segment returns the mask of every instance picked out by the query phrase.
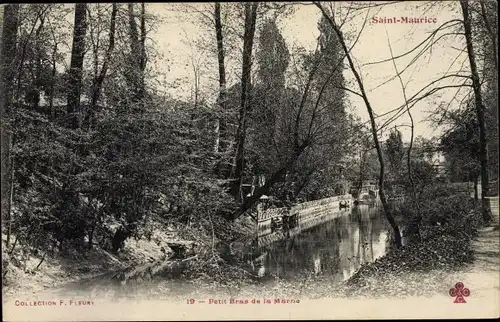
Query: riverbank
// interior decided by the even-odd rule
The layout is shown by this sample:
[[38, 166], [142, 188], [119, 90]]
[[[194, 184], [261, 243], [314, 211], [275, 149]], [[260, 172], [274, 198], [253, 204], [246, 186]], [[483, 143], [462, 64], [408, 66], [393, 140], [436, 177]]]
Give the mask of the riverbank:
[[[152, 232], [150, 238], [127, 239], [124, 248], [116, 254], [96, 244], [91, 250], [68, 247], [63, 251], [47, 252], [42, 252], [14, 241], [7, 251], [5, 234], [2, 234], [2, 285], [3, 295], [7, 297], [36, 294], [43, 294], [54, 291], [62, 291], [78, 292], [87, 283], [90, 288], [97, 289], [117, 281], [112, 281], [112, 277], [123, 272], [131, 271], [134, 275], [134, 269], [148, 268], [152, 263], [163, 266], [177, 262], [168, 259], [172, 254], [172, 250], [166, 245], [172, 241], [191, 241], [195, 243], [196, 247], [197, 260], [185, 265], [182, 279], [190, 278], [197, 283], [201, 280], [208, 284], [221, 283], [226, 279], [235, 279], [245, 277], [245, 272], [237, 267], [232, 268], [220, 259], [219, 253], [222, 247], [221, 239], [214, 236], [212, 231], [208, 231], [202, 227], [193, 225], [172, 224], [172, 225], [157, 226]], [[254, 234], [257, 226], [247, 217], [240, 219], [225, 230], [228, 239]], [[142, 283], [135, 281], [137, 276], [131, 276], [132, 284]], [[17, 238], [13, 234], [12, 241]], [[222, 271], [227, 269], [228, 273]]]
[[457, 282], [462, 282], [478, 297], [486, 297], [491, 296], [491, 300], [499, 302], [499, 280], [500, 254], [498, 216], [498, 196], [490, 200], [494, 220], [486, 226], [482, 225], [481, 213], [478, 208], [471, 210], [468, 216], [459, 218], [441, 227], [423, 226], [423, 233], [428, 235], [421, 243], [406, 246], [398, 250], [394, 250], [374, 262], [364, 266], [346, 282], [331, 288], [323, 287], [314, 297], [380, 298], [391, 297], [403, 298], [421, 296], [446, 295]]
[[[42, 292], [48, 289], [56, 288], [77, 281], [89, 279], [106, 273], [118, 271], [127, 267], [147, 263], [150, 258], [159, 258], [165, 255], [158, 244], [158, 240], [163, 240], [176, 237], [173, 233], [163, 233], [150, 241], [142, 240], [127, 240], [124, 250], [116, 255], [97, 246], [90, 250], [67, 249], [62, 253], [46, 254], [37, 252], [18, 244], [9, 250], [9, 254], [2, 252], [3, 277], [3, 293], [7, 296], [15, 294], [28, 294]], [[5, 249], [5, 236], [2, 236], [3, 249]]]
[[[401, 297], [438, 294], [447, 294], [451, 285], [459, 281], [465, 281], [463, 276], [465, 267], [474, 262], [474, 239], [481, 224], [479, 212], [474, 208], [465, 216], [442, 225], [424, 225], [422, 232], [424, 239], [422, 243], [406, 246], [399, 250], [394, 250], [379, 258], [374, 263], [364, 265], [348, 280], [340, 283], [332, 281], [331, 276], [306, 272], [289, 281], [276, 276], [260, 280], [251, 272], [244, 269], [245, 262], [236, 260], [230, 263], [222, 259], [219, 252], [215, 247], [216, 241], [208, 233], [204, 235], [192, 230], [180, 235], [176, 231], [163, 238], [189, 239], [198, 235], [197, 242], [206, 246], [198, 258], [188, 262], [176, 276], [157, 276], [154, 280], [140, 278], [124, 284], [109, 284], [109, 277], [99, 278], [101, 274], [121, 270], [128, 265], [142, 266], [164, 255], [157, 242], [138, 241], [130, 240], [121, 255], [108, 253], [98, 248], [86, 255], [78, 254], [73, 261], [51, 259], [47, 259], [34, 274], [23, 271], [11, 278], [18, 284], [6, 288], [7, 295], [20, 295], [19, 290], [26, 294], [93, 294], [94, 298], [172, 299], [182, 300], [188, 296], [201, 298], [207, 295], [213, 295], [222, 298], [265, 296], [271, 298], [304, 298], [343, 297], [347, 298], [366, 297], [372, 298], [383, 297]], [[88, 261], [89, 265], [82, 269], [81, 260]], [[40, 259], [36, 259], [29, 266], [36, 266]]]

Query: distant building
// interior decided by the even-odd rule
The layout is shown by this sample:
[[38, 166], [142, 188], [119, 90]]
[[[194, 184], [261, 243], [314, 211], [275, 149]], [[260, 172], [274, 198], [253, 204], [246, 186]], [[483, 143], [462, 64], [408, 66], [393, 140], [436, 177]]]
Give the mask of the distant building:
[[441, 151], [437, 151], [432, 154], [431, 155], [427, 154], [424, 155], [424, 160], [428, 162], [436, 169], [438, 176], [444, 176], [445, 174], [445, 158], [442, 152]]

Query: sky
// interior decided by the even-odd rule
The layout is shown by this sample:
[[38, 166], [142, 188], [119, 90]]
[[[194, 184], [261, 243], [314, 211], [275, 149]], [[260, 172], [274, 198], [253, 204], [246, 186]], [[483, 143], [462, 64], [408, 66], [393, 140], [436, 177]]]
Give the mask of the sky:
[[[407, 52], [428, 37], [437, 27], [450, 20], [460, 18], [458, 2], [452, 1], [440, 3], [436, 2], [431, 8], [421, 2], [404, 2], [370, 9], [357, 17], [347, 21], [343, 27], [345, 34], [357, 34], [362, 30], [359, 40], [352, 50], [352, 55], [359, 70], [370, 101], [376, 115], [381, 115], [403, 105], [405, 101], [400, 82], [396, 75], [392, 62], [369, 64], [391, 57], [388, 40], [395, 56]], [[193, 22], [196, 16], [179, 11], [181, 4], [157, 3], [148, 5], [148, 9], [162, 18], [162, 22], [151, 36], [155, 41], [160, 52], [168, 59], [154, 67], [165, 73], [165, 90], [174, 96], [188, 98], [190, 94], [190, 87], [193, 82], [193, 70], [191, 62], [193, 58], [208, 66], [215, 63], [214, 57], [189, 45], [200, 38], [215, 37], [215, 32], [203, 30]], [[442, 38], [429, 50], [411, 65], [401, 76], [406, 88], [407, 97], [411, 97], [432, 81], [444, 75], [462, 70], [465, 74], [469, 67], [467, 57], [461, 49], [465, 46], [462, 37], [448, 36]], [[292, 15], [281, 20], [279, 26], [289, 48], [300, 46], [312, 51], [315, 47], [318, 34], [317, 23], [320, 17], [320, 10], [313, 5], [303, 2], [295, 4], [295, 11]], [[427, 121], [430, 112], [434, 111], [441, 102], [449, 103], [457, 92], [456, 88], [441, 91], [414, 106], [411, 111], [415, 122], [415, 135], [430, 138], [439, 134], [440, 130]], [[351, 111], [365, 121], [369, 120], [366, 108], [361, 98], [353, 94], [348, 94]], [[382, 133], [384, 137], [395, 124], [403, 134], [403, 139], [408, 142], [410, 135], [409, 116], [405, 113]], [[404, 18], [427, 18], [428, 23], [376, 23], [374, 17], [377, 21], [400, 20]], [[201, 80], [210, 96], [216, 95], [217, 83], [206, 78]], [[396, 60], [396, 66], [400, 72], [414, 57], [415, 53]], [[350, 70], [346, 69], [345, 74], [350, 89], [360, 91]], [[457, 84], [464, 79], [451, 78], [438, 84]], [[455, 100], [461, 99], [468, 89], [462, 87]], [[380, 124], [394, 113], [378, 119]], [[362, 27], [364, 19], [368, 19], [363, 30]], [[180, 86], [171, 86], [175, 83], [185, 84]]]

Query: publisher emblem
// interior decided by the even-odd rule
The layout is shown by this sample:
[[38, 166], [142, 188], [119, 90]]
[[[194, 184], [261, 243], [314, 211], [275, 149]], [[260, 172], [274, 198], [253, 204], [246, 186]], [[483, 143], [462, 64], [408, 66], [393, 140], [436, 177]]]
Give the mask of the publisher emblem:
[[455, 288], [451, 288], [449, 292], [450, 296], [452, 297], [456, 297], [454, 303], [466, 303], [465, 298], [469, 296], [471, 291], [467, 288], [465, 288], [463, 283], [462, 282], [458, 282], [457, 284], [456, 282]]

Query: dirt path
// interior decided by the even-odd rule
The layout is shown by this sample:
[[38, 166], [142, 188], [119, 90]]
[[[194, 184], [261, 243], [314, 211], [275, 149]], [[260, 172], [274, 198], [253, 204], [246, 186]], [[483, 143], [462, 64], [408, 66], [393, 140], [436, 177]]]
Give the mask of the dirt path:
[[499, 197], [490, 197], [490, 202], [493, 218], [492, 223], [487, 227], [482, 228], [473, 243], [475, 258], [474, 262], [462, 271], [454, 274], [457, 282], [462, 282], [470, 291], [470, 295], [466, 298], [467, 302], [479, 302], [485, 305], [485, 315], [498, 317], [500, 314], [500, 241], [499, 218]]
[[500, 309], [499, 294], [500, 296], [500, 241], [499, 218], [499, 197], [489, 198], [493, 217], [493, 221], [489, 226], [482, 229], [472, 245], [475, 252], [475, 262], [468, 268], [464, 278], [464, 283], [468, 284], [471, 291], [479, 297], [493, 296], [498, 303]]

